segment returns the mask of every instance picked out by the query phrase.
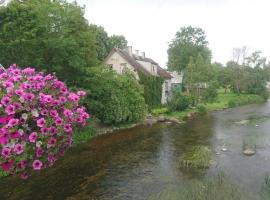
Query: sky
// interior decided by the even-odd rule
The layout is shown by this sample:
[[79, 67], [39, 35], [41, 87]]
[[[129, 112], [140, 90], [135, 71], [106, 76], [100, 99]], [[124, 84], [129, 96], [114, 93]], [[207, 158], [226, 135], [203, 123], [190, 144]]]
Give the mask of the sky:
[[133, 47], [133, 51], [138, 50], [146, 53], [146, 57], [150, 57], [166, 69], [168, 44], [174, 38], [175, 34], [181, 27], [189, 25], [202, 28], [206, 34], [210, 49], [212, 50], [212, 61], [220, 62], [224, 64], [228, 61], [232, 59], [233, 52], [233, 48], [239, 48], [246, 45], [249, 54], [256, 50], [261, 50], [266, 57], [270, 56], [270, 43], [268, 43], [270, 35], [270, 27], [268, 23], [270, 18], [270, 0], [76, 0], [81, 5], [85, 5], [85, 17], [88, 19], [89, 23], [93, 23], [104, 27], [108, 34], [124, 35], [128, 41], [128, 45]]

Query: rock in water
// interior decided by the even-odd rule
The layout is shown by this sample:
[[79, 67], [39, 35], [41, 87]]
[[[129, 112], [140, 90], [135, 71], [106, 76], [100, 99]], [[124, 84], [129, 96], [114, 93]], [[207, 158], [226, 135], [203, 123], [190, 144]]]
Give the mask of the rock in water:
[[226, 152], [228, 151], [226, 147], [222, 147], [221, 150], [221, 151]]
[[249, 149], [251, 148], [243, 150], [243, 154], [247, 156], [251, 156], [255, 154], [256, 152], [256, 150], [254, 149]]

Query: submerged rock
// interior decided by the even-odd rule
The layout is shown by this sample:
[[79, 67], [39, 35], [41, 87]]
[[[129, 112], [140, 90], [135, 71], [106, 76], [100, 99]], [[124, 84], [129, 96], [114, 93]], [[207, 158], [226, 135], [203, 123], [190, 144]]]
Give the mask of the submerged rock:
[[247, 156], [251, 156], [255, 154], [256, 152], [256, 150], [254, 149], [249, 148], [244, 150], [243, 149], [243, 154]]
[[247, 120], [242, 120], [238, 122], [234, 122], [237, 124], [242, 125], [246, 125], [251, 121]]

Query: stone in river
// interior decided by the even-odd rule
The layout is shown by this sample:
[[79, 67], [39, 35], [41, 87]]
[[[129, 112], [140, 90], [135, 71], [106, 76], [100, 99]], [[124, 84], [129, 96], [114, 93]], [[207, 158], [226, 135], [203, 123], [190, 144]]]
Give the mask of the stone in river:
[[243, 150], [243, 154], [249, 156], [251, 156], [255, 154], [257, 152], [255, 151], [257, 150], [253, 149], [248, 148], [248, 149]]

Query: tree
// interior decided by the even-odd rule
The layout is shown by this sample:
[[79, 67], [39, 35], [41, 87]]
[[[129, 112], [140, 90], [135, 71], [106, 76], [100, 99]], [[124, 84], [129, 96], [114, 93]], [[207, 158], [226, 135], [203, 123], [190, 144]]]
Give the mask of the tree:
[[176, 33], [175, 37], [171, 42], [169, 45], [168, 54], [168, 69], [171, 70], [175, 70], [179, 72], [180, 72], [186, 68], [190, 60], [190, 57], [193, 57], [195, 60], [199, 54], [202, 56], [204, 61], [210, 63], [211, 59], [211, 52], [209, 48], [208, 47], [208, 41], [207, 43], [205, 32], [200, 28], [196, 28], [189, 26], [187, 27], [183, 27]]
[[123, 49], [127, 48], [127, 44], [128, 42], [124, 36], [120, 35], [113, 35], [109, 38], [109, 42], [110, 50], [115, 47], [118, 48]]
[[21, 67], [34, 66], [41, 70], [48, 72], [56, 72], [59, 78], [65, 81], [70, 85], [75, 85], [81, 82], [81, 78], [87, 68], [96, 65], [96, 58], [94, 37], [89, 30], [89, 26], [87, 21], [84, 17], [84, 9], [75, 3], [68, 3], [64, 0], [13, 0], [6, 6], [0, 8], [0, 62], [6, 66], [16, 62]]
[[115, 72], [107, 67], [100, 66], [96, 67], [90, 68], [84, 81], [83, 86], [87, 92], [87, 95], [85, 103], [87, 108], [92, 111], [93, 116], [94, 115], [103, 122], [109, 124], [127, 123], [136, 122], [143, 120], [145, 116], [147, 109], [143, 95], [143, 88], [138, 82], [132, 73], [133, 72], [127, 72], [121, 76]]

